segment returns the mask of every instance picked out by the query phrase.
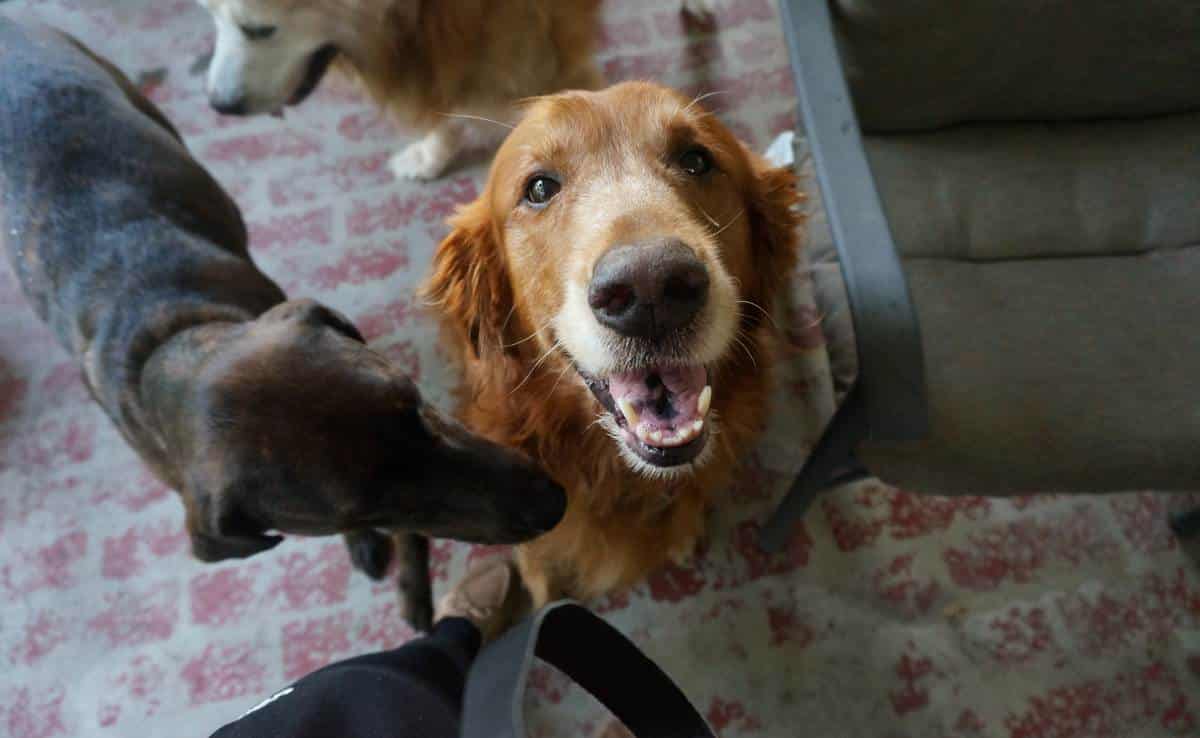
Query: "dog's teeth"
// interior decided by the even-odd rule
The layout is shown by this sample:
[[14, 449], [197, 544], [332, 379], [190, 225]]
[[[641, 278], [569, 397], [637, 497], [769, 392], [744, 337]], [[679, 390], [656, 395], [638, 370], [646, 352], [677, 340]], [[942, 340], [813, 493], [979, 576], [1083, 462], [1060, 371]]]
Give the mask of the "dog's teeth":
[[637, 426], [640, 417], [633, 405], [628, 399], [622, 398], [617, 403], [620, 410], [630, 427], [633, 428]]
[[698, 415], [702, 418], [708, 414], [711, 405], [712, 393], [712, 389], [710, 385], [706, 385], [699, 395], [697, 403], [697, 409]]
[[[644, 444], [661, 448], [669, 448], [681, 446], [691, 442], [700, 436], [706, 422], [702, 419], [698, 419], [677, 428], [653, 429], [649, 423], [631, 424], [629, 430]], [[637, 417], [636, 411], [629, 407], [627, 401], [619, 401], [618, 405], [623, 413], [633, 413]]]

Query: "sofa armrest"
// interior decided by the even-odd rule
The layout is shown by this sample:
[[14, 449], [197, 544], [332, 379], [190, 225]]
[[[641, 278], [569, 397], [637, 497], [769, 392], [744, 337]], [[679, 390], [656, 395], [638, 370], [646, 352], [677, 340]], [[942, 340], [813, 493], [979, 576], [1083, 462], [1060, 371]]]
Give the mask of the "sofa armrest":
[[915, 310], [867, 159], [835, 39], [827, 0], [780, 0], [781, 12], [799, 103], [800, 119], [806, 134], [833, 239], [838, 252], [855, 333], [859, 372], [855, 387], [830, 424], [789, 493], [763, 531], [762, 545], [774, 551], [783, 545], [815, 494], [834, 481], [856, 476], [853, 448], [863, 439], [900, 441], [924, 438], [929, 432], [922, 348]]

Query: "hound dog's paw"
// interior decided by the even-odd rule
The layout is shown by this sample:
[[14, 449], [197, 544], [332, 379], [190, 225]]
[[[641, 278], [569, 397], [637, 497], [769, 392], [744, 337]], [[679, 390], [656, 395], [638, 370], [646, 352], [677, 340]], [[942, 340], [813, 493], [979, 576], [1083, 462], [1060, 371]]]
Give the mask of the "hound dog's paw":
[[432, 630], [434, 609], [429, 557], [429, 539], [418, 534], [408, 533], [396, 533], [393, 540], [399, 564], [397, 583], [401, 601], [401, 614], [417, 632], [427, 632]]
[[383, 579], [393, 558], [392, 540], [390, 536], [370, 528], [344, 533], [344, 539], [354, 566], [373, 580]]

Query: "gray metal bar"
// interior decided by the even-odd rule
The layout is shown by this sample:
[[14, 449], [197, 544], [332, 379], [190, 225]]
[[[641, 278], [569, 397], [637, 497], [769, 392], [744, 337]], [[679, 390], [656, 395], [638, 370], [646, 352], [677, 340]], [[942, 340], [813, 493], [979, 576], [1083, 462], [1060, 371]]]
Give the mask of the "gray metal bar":
[[869, 167], [836, 44], [827, 0], [781, 0], [781, 10], [800, 107], [800, 113], [814, 160], [816, 174], [841, 265], [854, 322], [859, 366], [858, 386], [861, 390], [868, 438], [879, 440], [911, 440], [926, 437], [928, 426], [922, 347], [917, 320], [899, 259]]
[[855, 458], [854, 449], [861, 440], [865, 429], [864, 407], [857, 386], [850, 391], [832, 419], [781, 503], [760, 533], [759, 546], [769, 554], [782, 550], [795, 533], [795, 527], [805, 516], [809, 508], [821, 492], [833, 486], [869, 476], [869, 472]]
[[854, 325], [859, 372], [855, 386], [824, 432], [795, 482], [760, 534], [760, 545], [768, 552], [781, 550], [821, 490], [869, 474], [854, 459], [854, 449], [861, 440], [915, 440], [927, 436], [929, 428], [922, 345], [915, 310], [863, 147], [861, 135], [840, 60], [827, 0], [781, 0], [781, 13], [800, 104], [799, 110], [839, 259]]

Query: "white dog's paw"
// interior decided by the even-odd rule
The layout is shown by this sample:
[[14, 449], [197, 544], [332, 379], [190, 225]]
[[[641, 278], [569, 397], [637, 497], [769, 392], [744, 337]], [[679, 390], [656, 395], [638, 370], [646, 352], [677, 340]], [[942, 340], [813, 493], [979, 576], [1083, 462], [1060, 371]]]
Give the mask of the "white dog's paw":
[[710, 20], [715, 16], [716, 10], [716, 0], [682, 0], [682, 12], [697, 19], [706, 20]]
[[444, 172], [456, 153], [452, 148], [445, 146], [443, 141], [433, 135], [429, 135], [407, 146], [400, 152], [392, 156], [389, 162], [390, 167], [395, 176], [400, 179], [429, 180], [437, 178]]
[[692, 568], [696, 562], [698, 552], [703, 543], [703, 539], [693, 539], [679, 544], [674, 547], [668, 552], [668, 556], [671, 563], [681, 568]]
[[693, 551], [681, 549], [675, 549], [670, 552], [669, 557], [669, 561], [676, 567], [684, 569], [691, 569], [695, 559]]

